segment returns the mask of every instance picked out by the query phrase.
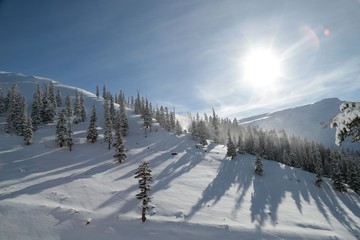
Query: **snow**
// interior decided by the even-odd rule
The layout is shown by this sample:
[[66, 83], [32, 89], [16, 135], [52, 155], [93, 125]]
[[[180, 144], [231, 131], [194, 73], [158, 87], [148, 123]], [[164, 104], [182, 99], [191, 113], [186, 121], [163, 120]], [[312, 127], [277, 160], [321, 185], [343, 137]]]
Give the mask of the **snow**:
[[[88, 239], [152, 239], [160, 240], [197, 239], [360, 239], [360, 196], [350, 190], [346, 193], [340, 193], [333, 190], [329, 179], [324, 179], [323, 188], [318, 188], [314, 183], [316, 175], [269, 160], [263, 160], [264, 176], [254, 176], [254, 155], [239, 155], [233, 161], [226, 158], [226, 146], [210, 143], [206, 149], [199, 149], [189, 135], [176, 136], [157, 126], [158, 130], [150, 133], [145, 139], [141, 119], [128, 110], [130, 129], [125, 141], [127, 160], [122, 164], [116, 163], [113, 158], [114, 150], [107, 150], [107, 144], [102, 144], [102, 137], [94, 144], [85, 141], [88, 122], [72, 126], [74, 133], [73, 137], [75, 145], [72, 152], [65, 148], [61, 149], [55, 145], [55, 124], [42, 125], [35, 133], [34, 144], [29, 146], [24, 145], [21, 137], [0, 132], [0, 239]], [[141, 223], [141, 202], [134, 197], [139, 188], [134, 173], [143, 161], [149, 162], [154, 180], [151, 184], [152, 209], [145, 223]], [[103, 117], [102, 101], [91, 94], [84, 94], [88, 115], [93, 104], [97, 104], [98, 126], [103, 127]], [[16, 75], [12, 82], [17, 81], [23, 94], [31, 95], [27, 83], [21, 84], [24, 77], [28, 81], [37, 78]], [[66, 91], [72, 92], [73, 88], [58, 84], [64, 98]], [[5, 116], [0, 114], [0, 128], [3, 127]], [[0, 73], [0, 82], [3, 87], [2, 77]], [[179, 154], [171, 155], [172, 151]]]

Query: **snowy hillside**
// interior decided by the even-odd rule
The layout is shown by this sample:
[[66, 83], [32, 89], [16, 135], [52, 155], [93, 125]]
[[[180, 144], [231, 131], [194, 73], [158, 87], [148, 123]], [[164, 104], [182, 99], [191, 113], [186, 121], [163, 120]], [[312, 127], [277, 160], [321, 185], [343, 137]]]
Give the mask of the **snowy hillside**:
[[[89, 121], [72, 126], [75, 146], [71, 152], [66, 148], [59, 148], [55, 143], [55, 124], [40, 125], [34, 136], [34, 144], [25, 146], [21, 137], [0, 132], [0, 239], [88, 239], [127, 239], [181, 240], [186, 239], [321, 239], [360, 239], [360, 196], [350, 190], [346, 193], [339, 193], [333, 189], [329, 179], [324, 179], [323, 188], [314, 185], [315, 175], [269, 160], [264, 160], [264, 176], [254, 176], [254, 155], [239, 155], [233, 160], [226, 159], [226, 146], [210, 143], [206, 149], [197, 148], [189, 135], [176, 136], [157, 126], [153, 127], [154, 131], [144, 139], [143, 120], [128, 109], [129, 133], [125, 140], [127, 158], [123, 164], [116, 163], [113, 157], [115, 149], [107, 150], [106, 144], [102, 144], [102, 134], [96, 143], [86, 142], [86, 131]], [[137, 168], [142, 161], [148, 161], [155, 181], [151, 183], [152, 208], [145, 224], [140, 221], [140, 201], [134, 197], [138, 192], [138, 181], [133, 177]], [[17, 83], [23, 95], [30, 101], [37, 81], [47, 81], [43, 79], [12, 74], [0, 74], [0, 84], [2, 88], [9, 83]], [[98, 99], [93, 94], [84, 92], [86, 108], [88, 115], [93, 104], [97, 104], [99, 132], [103, 133], [103, 116], [102, 99]], [[63, 96], [74, 91], [74, 88], [55, 83], [55, 88], [61, 90]], [[0, 130], [6, 121], [4, 113], [0, 118]]]
[[[251, 124], [260, 126], [265, 129], [274, 129], [279, 130], [284, 129], [287, 133], [302, 137], [323, 144], [328, 147], [336, 147], [335, 142], [335, 129], [330, 128], [330, 121], [340, 112], [339, 108], [342, 103], [342, 101], [336, 98], [330, 98], [311, 104], [293, 108], [287, 109], [280, 111], [256, 116], [240, 120], [241, 123], [246, 124]], [[344, 147], [355, 149], [360, 149], [360, 143], [351, 143], [348, 141], [343, 143]]]

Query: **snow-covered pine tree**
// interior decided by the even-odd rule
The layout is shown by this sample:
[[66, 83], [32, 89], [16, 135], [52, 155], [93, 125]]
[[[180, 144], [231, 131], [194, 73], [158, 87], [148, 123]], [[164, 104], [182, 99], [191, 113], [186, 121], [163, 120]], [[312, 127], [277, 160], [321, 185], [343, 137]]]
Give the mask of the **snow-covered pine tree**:
[[237, 150], [239, 154], [245, 154], [245, 146], [243, 138], [241, 132], [240, 133], [238, 137], [237, 145], [237, 149], [239, 150]]
[[15, 125], [16, 132], [18, 135], [23, 136], [24, 130], [26, 127], [26, 118], [27, 114], [26, 109], [26, 101], [24, 97], [20, 96], [19, 99], [19, 107], [17, 110], [15, 122], [16, 126]]
[[80, 123], [81, 121], [81, 106], [79, 94], [77, 89], [76, 88], [75, 94], [74, 107], [73, 112], [74, 116], [73, 123], [76, 124]]
[[3, 94], [1, 87], [0, 89], [0, 114], [6, 112], [5, 98]]
[[103, 90], [102, 95], [103, 99], [107, 99], [107, 92], [105, 84], [103, 86]]
[[315, 184], [319, 187], [321, 187], [323, 180], [322, 178], [323, 174], [323, 163], [319, 149], [316, 147], [313, 149], [312, 156], [315, 166], [315, 171], [316, 177]]
[[237, 154], [236, 147], [234, 143], [231, 138], [230, 131], [231, 130], [228, 130], [228, 134], [227, 151], [226, 156], [232, 158], [230, 159], [234, 159], [235, 158]]
[[146, 105], [143, 113], [144, 125], [143, 123], [144, 130], [144, 134], [145, 138], [147, 138], [148, 132], [150, 129], [151, 131], [152, 117], [149, 109], [148, 102], [146, 99]]
[[336, 151], [332, 151], [330, 154], [330, 159], [332, 168], [331, 171], [331, 178], [333, 185], [335, 189], [336, 190], [341, 192], [346, 191], [346, 187], [345, 189], [343, 178], [340, 169], [339, 160], [339, 156], [334, 152]]
[[33, 132], [33, 128], [32, 121], [31, 117], [27, 117], [26, 125], [26, 129], [25, 127], [23, 135], [25, 144], [28, 145], [32, 144]]
[[42, 122], [41, 115], [42, 104], [41, 95], [39, 95], [39, 91], [36, 91], [33, 96], [32, 108], [31, 112], [31, 116], [33, 123], [34, 130], [35, 129], [37, 129], [37, 125], [41, 123]]
[[114, 99], [110, 92], [108, 92], [107, 95], [109, 102], [108, 100], [109, 104], [109, 107], [110, 115], [112, 123], [115, 123], [115, 113], [116, 115], [115, 110]]
[[256, 154], [255, 163], [255, 173], [260, 176], [263, 175], [263, 167], [262, 160], [259, 154]]
[[55, 106], [57, 105], [54, 105], [50, 97], [50, 92], [48, 83], [46, 83], [45, 86], [45, 91], [43, 95], [42, 102], [42, 109], [41, 113], [42, 117], [42, 122], [46, 123], [50, 123], [53, 122], [55, 115]]
[[92, 143], [96, 142], [97, 138], [98, 138], [98, 134], [96, 122], [97, 122], [96, 109], [95, 105], [93, 105], [92, 112], [92, 114], [90, 118], [90, 123], [87, 132], [87, 140], [91, 142]]
[[332, 128], [336, 128], [335, 143], [339, 146], [347, 137], [351, 136], [353, 142], [360, 142], [360, 113], [359, 115], [360, 107], [360, 102], [345, 102], [341, 104], [340, 109], [341, 112], [333, 118], [331, 125]]
[[360, 166], [355, 163], [356, 162], [349, 161], [348, 166], [348, 179], [347, 183], [348, 185], [353, 191], [358, 192], [360, 189]]
[[66, 142], [66, 146], [68, 146], [70, 151], [72, 151], [72, 146], [74, 145], [73, 141], [72, 134], [73, 133], [71, 129], [71, 123], [69, 118], [68, 117], [67, 126], [67, 133]]
[[58, 107], [62, 107], [62, 97], [61, 92], [58, 88], [56, 96], [56, 106]]
[[198, 133], [200, 144], [204, 145], [203, 146], [207, 145], [207, 140], [208, 136], [206, 126], [204, 121], [202, 120], [201, 119], [197, 126]]
[[72, 115], [71, 100], [69, 95], [67, 95], [65, 99], [65, 105], [66, 113], [66, 117], [70, 118]]
[[124, 101], [120, 101], [120, 119], [122, 135], [124, 137], [128, 135], [129, 127], [128, 119], [127, 116], [126, 112], [125, 105]]
[[107, 142], [108, 142], [108, 149], [110, 150], [112, 138], [112, 132], [113, 124], [111, 120], [109, 104], [108, 100], [106, 99], [104, 102], [104, 114], [105, 124], [104, 141]]
[[66, 140], [68, 132], [66, 115], [66, 111], [64, 110], [62, 110], [59, 115], [59, 116], [56, 128], [56, 143], [61, 147], [62, 147], [66, 144]]
[[151, 198], [149, 196], [150, 186], [149, 182], [153, 180], [152, 176], [151, 175], [151, 170], [149, 166], [148, 162], [143, 162], [138, 168], [138, 169], [135, 174], [135, 178], [139, 178], [139, 183], [140, 193], [139, 193], [135, 195], [137, 199], [142, 200], [142, 222], [145, 222], [146, 218], [146, 212], [150, 209], [149, 204], [151, 202]]
[[85, 122], [87, 118], [86, 114], [86, 110], [85, 108], [83, 95], [81, 92], [80, 97], [80, 114], [81, 122]]
[[219, 128], [219, 121], [218, 117], [215, 113], [215, 111], [213, 107], [212, 109], [213, 113], [212, 120], [212, 126], [213, 130], [214, 140], [215, 143], [219, 143], [219, 137], [220, 133]]
[[114, 154], [114, 157], [119, 163], [123, 163], [125, 160], [126, 159], [125, 148], [121, 132], [121, 130], [119, 130], [119, 131], [116, 135], [115, 156]]
[[180, 136], [182, 133], [182, 128], [178, 120], [179, 119], [176, 120], [175, 129], [176, 135]]

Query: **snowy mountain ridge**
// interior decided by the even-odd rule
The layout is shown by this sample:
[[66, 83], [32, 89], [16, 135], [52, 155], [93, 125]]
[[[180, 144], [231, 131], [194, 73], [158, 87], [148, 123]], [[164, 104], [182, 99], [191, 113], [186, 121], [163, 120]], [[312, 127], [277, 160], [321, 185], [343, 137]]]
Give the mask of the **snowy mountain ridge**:
[[[311, 140], [318, 143], [322, 143], [328, 147], [336, 147], [335, 142], [335, 129], [330, 128], [330, 122], [339, 112], [340, 105], [344, 102], [336, 98], [328, 98], [315, 103], [274, 112], [241, 119], [240, 123], [244, 125], [257, 125], [265, 129], [285, 130], [289, 134], [293, 134], [297, 136]], [[348, 140], [341, 144], [346, 148], [360, 150], [360, 143], [352, 143]]]
[[[156, 240], [169, 239], [262, 239], [360, 239], [360, 196], [350, 190], [346, 193], [341, 193], [334, 190], [330, 180], [325, 178], [322, 188], [318, 188], [314, 183], [315, 175], [271, 160], [263, 160], [264, 176], [254, 176], [254, 156], [246, 154], [239, 155], [233, 160], [226, 159], [226, 146], [210, 143], [205, 149], [197, 148], [189, 133], [178, 136], [161, 128], [155, 123], [153, 131], [144, 139], [143, 120], [131, 110], [127, 109], [130, 128], [129, 133], [125, 140], [127, 158], [123, 164], [116, 163], [113, 158], [114, 150], [108, 150], [103, 141], [104, 120], [103, 99], [79, 89], [84, 94], [85, 106], [89, 115], [93, 103], [97, 109], [100, 136], [96, 143], [89, 143], [86, 139], [86, 131], [89, 121], [72, 126], [74, 142], [73, 151], [58, 147], [55, 142], [55, 124], [42, 124], [34, 134], [34, 144], [25, 146], [21, 137], [0, 132], [0, 217], [2, 221], [0, 228], [0, 239], [95, 239], [152, 239]], [[151, 185], [152, 208], [149, 212], [147, 221], [142, 224], [140, 220], [141, 213], [140, 202], [134, 197], [138, 192], [138, 183], [134, 176], [137, 166], [144, 161], [149, 162], [154, 179]], [[7, 74], [5, 80], [0, 73], [0, 86], [17, 83], [22, 94], [30, 101], [38, 81], [47, 80], [41, 78]], [[74, 88], [56, 82], [55, 87], [61, 90], [63, 96], [74, 93]], [[4, 124], [6, 115], [0, 115], [0, 129]]]

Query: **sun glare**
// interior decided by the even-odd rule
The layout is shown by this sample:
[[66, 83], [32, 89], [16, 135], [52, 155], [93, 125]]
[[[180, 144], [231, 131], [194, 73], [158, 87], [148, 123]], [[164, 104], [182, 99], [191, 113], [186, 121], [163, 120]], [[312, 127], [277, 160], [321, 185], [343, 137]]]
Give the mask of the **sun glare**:
[[281, 76], [282, 72], [281, 61], [279, 57], [274, 53], [270, 50], [266, 49], [254, 49], [246, 56], [243, 62], [243, 71], [245, 79], [251, 84], [255, 86], [271, 86], [275, 84], [277, 79]]

